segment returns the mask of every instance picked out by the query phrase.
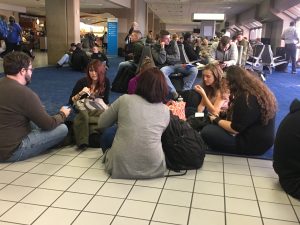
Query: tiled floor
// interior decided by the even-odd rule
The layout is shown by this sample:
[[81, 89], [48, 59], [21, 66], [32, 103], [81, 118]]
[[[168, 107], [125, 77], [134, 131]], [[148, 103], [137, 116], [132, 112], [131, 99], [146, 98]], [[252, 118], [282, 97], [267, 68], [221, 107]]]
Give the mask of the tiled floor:
[[165, 225], [169, 224], [208, 225], [294, 225], [299, 224], [300, 212], [300, 202], [285, 194], [279, 186], [277, 176], [273, 171], [271, 161], [223, 156], [207, 155], [203, 166], [200, 170], [189, 171], [186, 176], [162, 178], [149, 180], [124, 180], [112, 179], [104, 172], [101, 160], [102, 155], [100, 149], [89, 149], [83, 152], [77, 151], [75, 147], [68, 147], [61, 149], [57, 149], [47, 154], [22, 162], [7, 164], [0, 164], [0, 224], [69, 225], [104, 225], [108, 224], [117, 225]]

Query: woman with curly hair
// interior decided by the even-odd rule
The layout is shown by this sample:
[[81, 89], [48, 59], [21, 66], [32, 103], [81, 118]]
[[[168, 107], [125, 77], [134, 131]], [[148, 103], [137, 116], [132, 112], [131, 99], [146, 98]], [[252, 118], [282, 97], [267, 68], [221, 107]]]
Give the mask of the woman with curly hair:
[[227, 108], [229, 93], [226, 83], [225, 79], [223, 77], [223, 72], [219, 65], [208, 64], [202, 71], [202, 85], [195, 85], [194, 90], [202, 96], [201, 101], [197, 108], [197, 112], [203, 112], [205, 108], [209, 112], [214, 115], [219, 115], [221, 110], [226, 110]]
[[207, 126], [202, 130], [201, 134], [204, 140], [212, 150], [214, 150], [231, 153], [250, 155], [260, 155], [264, 153], [272, 146], [274, 141], [275, 119], [277, 108], [276, 98], [266, 85], [252, 74], [243, 68], [236, 66], [230, 66], [227, 71], [226, 79], [228, 87], [230, 91], [230, 98], [227, 120], [224, 120], [211, 114], [210, 118], [213, 124]]

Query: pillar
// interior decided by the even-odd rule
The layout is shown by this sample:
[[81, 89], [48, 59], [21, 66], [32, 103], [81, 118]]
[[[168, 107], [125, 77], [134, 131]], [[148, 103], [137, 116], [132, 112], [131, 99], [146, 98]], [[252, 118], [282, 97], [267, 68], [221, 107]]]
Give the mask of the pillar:
[[70, 43], [74, 42], [76, 43], [80, 42], [80, 0], [45, 0], [46, 18], [46, 22], [48, 58], [48, 65], [54, 65], [67, 49], [69, 49]]

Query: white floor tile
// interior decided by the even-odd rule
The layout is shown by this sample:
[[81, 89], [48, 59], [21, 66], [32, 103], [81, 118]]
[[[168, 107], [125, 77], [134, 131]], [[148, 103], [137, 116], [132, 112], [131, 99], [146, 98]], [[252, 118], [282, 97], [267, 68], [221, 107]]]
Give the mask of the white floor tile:
[[116, 179], [109, 177], [107, 181], [105, 182], [112, 183], [117, 183], [121, 184], [134, 185], [136, 181], [137, 180], [121, 179]]
[[180, 224], [184, 225], [187, 224], [189, 211], [189, 208], [183, 207], [174, 206], [170, 205], [158, 204], [155, 210], [155, 212], [152, 220], [160, 222], [172, 223], [176, 224]]
[[300, 217], [300, 206], [294, 206], [294, 211], [295, 209], [296, 214], [298, 217], [299, 219]]
[[100, 189], [104, 182], [89, 180], [78, 179], [68, 190], [68, 191], [73, 192], [81, 193], [92, 194], [96, 194], [96, 192]]
[[272, 168], [273, 161], [272, 160], [268, 160], [254, 159], [249, 158], [248, 160], [250, 167], [254, 166], [259, 167], [263, 167]]
[[126, 198], [132, 187], [132, 185], [121, 184], [115, 183], [105, 183], [98, 192], [97, 195], [107, 196], [109, 197]]
[[0, 224], [3, 225], [17, 225], [15, 223], [11, 223], [2, 221], [0, 221]]
[[206, 162], [215, 162], [222, 163], [223, 161], [223, 156], [219, 155], [206, 154], [205, 159]]
[[24, 186], [35, 187], [37, 187], [47, 179], [50, 177], [48, 175], [32, 174], [27, 173], [25, 174], [14, 181], [12, 184]]
[[253, 184], [252, 181], [251, 176], [243, 175], [233, 174], [225, 173], [224, 175], [225, 183], [228, 184], [232, 184], [246, 186], [251, 186], [252, 188]]
[[44, 189], [40, 189], [38, 188], [33, 191], [22, 200], [22, 202], [32, 204], [42, 205], [49, 206], [63, 193], [62, 191], [50, 190]]
[[33, 168], [38, 165], [38, 163], [32, 162], [20, 161], [22, 162], [17, 162], [13, 163], [6, 167], [5, 166], [5, 170], [15, 171], [22, 172], [27, 172]]
[[297, 222], [293, 222], [285, 221], [275, 220], [264, 218], [263, 217], [264, 225], [299, 225], [299, 223]]
[[242, 215], [239, 215], [227, 213], [226, 215], [226, 219], [227, 225], [263, 225], [262, 220], [260, 217], [254, 217]]
[[208, 210], [220, 211], [224, 212], [224, 197], [212, 195], [200, 194], [195, 193], [193, 196], [192, 205], [193, 208], [207, 209]]
[[200, 180], [207, 181], [223, 183], [224, 178], [223, 177], [223, 173], [221, 172], [217, 172], [201, 170], [201, 169], [197, 171], [197, 173], [196, 180]]
[[55, 153], [57, 155], [61, 155], [70, 156], [74, 157], [79, 155], [81, 153], [75, 149], [78, 147], [72, 146], [67, 146], [60, 150]]
[[165, 189], [169, 189], [176, 190], [192, 192], [193, 191], [194, 181], [192, 180], [184, 179], [172, 178], [168, 178], [164, 187]]
[[80, 177], [83, 179], [87, 179], [101, 181], [106, 181], [109, 177], [109, 176], [104, 170], [94, 169], [89, 169]]
[[159, 198], [160, 194], [162, 190], [157, 188], [146, 187], [138, 186], [134, 186], [130, 192], [130, 193], [127, 198], [128, 199], [144, 201], [151, 202], [157, 202]]
[[10, 165], [12, 163], [1, 163], [0, 165], [0, 169], [3, 169]]
[[71, 161], [74, 157], [72, 156], [55, 155], [54, 155], [50, 157], [43, 162], [43, 163], [56, 164], [61, 165], [65, 165]]
[[12, 171], [8, 171], [2, 170], [0, 172], [0, 178], [1, 176], [0, 183], [8, 184], [15, 180], [19, 177], [23, 175], [24, 173]]
[[28, 159], [24, 161], [28, 162], [31, 162], [40, 163], [44, 161], [52, 155], [50, 154], [42, 154], [44, 155], [39, 155]]
[[300, 200], [297, 199], [292, 197], [293, 196], [288, 195], [289, 198], [292, 204], [292, 205], [296, 206], [300, 206]]
[[87, 150], [82, 152], [77, 156], [79, 157], [83, 157], [87, 158], [96, 159], [102, 156], [103, 154], [101, 149], [99, 148], [91, 148]]
[[41, 164], [37, 166], [30, 170], [30, 173], [43, 174], [48, 175], [52, 175], [56, 172], [61, 168], [64, 166], [62, 165], [48, 164], [42, 163], [44, 164]]
[[188, 225], [225, 225], [225, 217], [224, 212], [207, 211], [207, 210], [196, 209], [192, 208], [191, 210], [190, 217]]
[[74, 178], [78, 178], [82, 176], [82, 174], [84, 174], [87, 169], [88, 168], [77, 167], [69, 166], [65, 166], [55, 173], [56, 176], [70, 177]]
[[[181, 179], [189, 179], [193, 180], [195, 179], [196, 171], [197, 170], [187, 170], [187, 173], [186, 174], [181, 176], [177, 176], [176, 178]], [[172, 171], [170, 171], [169, 175], [178, 175], [178, 172]]]
[[256, 188], [257, 197], [259, 201], [273, 202], [274, 203], [290, 204], [290, 202], [288, 198], [287, 194], [282, 191], [276, 190], [272, 190], [266, 189]]
[[115, 198], [100, 196], [95, 196], [87, 206], [84, 210], [85, 211], [100, 213], [115, 215], [119, 209], [124, 200], [123, 199]]
[[130, 218], [123, 217], [117, 216], [114, 220], [112, 224], [110, 225], [130, 225], [128, 224], [133, 225], [148, 225], [149, 223], [149, 221], [145, 220]]
[[256, 196], [255, 191], [253, 187], [243, 186], [227, 184], [225, 184], [225, 195], [228, 197], [241, 198], [243, 199], [256, 200]]
[[290, 221], [298, 221], [293, 209], [292, 206], [288, 205], [278, 204], [275, 203], [259, 202], [260, 207], [262, 215], [262, 217], [273, 219], [285, 220]]
[[3, 215], [0, 218], [0, 220], [2, 220], [10, 222], [26, 224], [30, 224], [40, 215], [45, 211], [47, 207], [41, 206], [18, 203]]
[[166, 179], [165, 177], [163, 178], [150, 179], [144, 180], [137, 180], [136, 184], [134, 185], [143, 186], [150, 187], [163, 188], [163, 187], [165, 183]]
[[177, 191], [171, 190], [163, 190], [158, 203], [167, 204], [179, 206], [190, 207], [191, 203], [192, 193], [188, 192]]
[[196, 193], [208, 194], [224, 196], [224, 188], [222, 183], [215, 183], [213, 182], [199, 181], [200, 180], [196, 181], [194, 191]]
[[40, 188], [51, 189], [58, 190], [62, 190], [62, 191], [66, 190], [74, 183], [76, 179], [73, 178], [61, 177], [52, 176], [42, 184], [41, 183]]
[[230, 213], [242, 214], [243, 215], [255, 216], [260, 217], [260, 214], [258, 205], [257, 201], [241, 199], [232, 198], [226, 197], [226, 211]]
[[243, 165], [248, 166], [248, 162], [247, 158], [236, 157], [230, 156], [225, 156], [223, 157], [224, 163], [225, 164], [232, 164]]
[[153, 221], [152, 222], [151, 220], [150, 225], [174, 225], [170, 223], [165, 223]]
[[75, 193], [66, 192], [58, 198], [52, 205], [54, 207], [66, 208], [68, 209], [81, 210], [86, 206], [93, 196], [93, 195]]
[[203, 170], [210, 171], [223, 172], [223, 163], [219, 162], [214, 162], [204, 161], [203, 165], [201, 169]]
[[66, 209], [53, 208], [49, 208], [32, 224], [35, 225], [52, 225], [56, 224], [63, 225], [69, 225], [72, 223], [79, 213], [79, 211], [70, 210]]
[[253, 182], [255, 187], [260, 188], [274, 189], [278, 190], [282, 190], [281, 186], [280, 186], [278, 178], [272, 178], [262, 177], [252, 176]]
[[269, 168], [257, 167], [252, 167], [254, 166], [250, 167], [251, 172], [252, 176], [257, 176], [273, 178], [278, 178], [278, 175], [274, 172], [273, 168]]
[[105, 168], [105, 164], [102, 163], [102, 159], [101, 158], [99, 159], [93, 164], [91, 168], [95, 169], [99, 169], [104, 170]]
[[250, 175], [250, 171], [248, 165], [244, 165], [230, 164], [224, 164], [224, 172], [227, 173], [241, 174], [246, 175]]
[[13, 185], [9, 185], [0, 190], [0, 199], [4, 200], [15, 201], [19, 201], [23, 198], [34, 189], [30, 187], [15, 186]]
[[98, 224], [105, 225], [110, 225], [112, 220], [113, 220], [114, 216], [110, 215], [98, 214], [96, 213], [82, 212], [74, 222], [72, 225], [100, 225]]
[[88, 158], [76, 157], [76, 158], [69, 162], [68, 165], [71, 166], [75, 166], [88, 168], [92, 166], [97, 160], [97, 158]]
[[11, 202], [5, 201], [0, 200], [0, 216], [4, 213], [10, 208], [17, 203], [14, 202]]
[[156, 203], [155, 205], [155, 203], [136, 201], [130, 200], [126, 200], [118, 213], [119, 216], [123, 216], [141, 219], [150, 220], [154, 211]]

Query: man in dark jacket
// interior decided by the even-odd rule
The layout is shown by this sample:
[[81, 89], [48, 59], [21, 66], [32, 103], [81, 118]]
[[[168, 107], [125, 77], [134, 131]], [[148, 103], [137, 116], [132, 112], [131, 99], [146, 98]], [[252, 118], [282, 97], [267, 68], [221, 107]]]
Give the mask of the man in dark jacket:
[[73, 53], [71, 57], [71, 67], [75, 70], [80, 71], [84, 71], [88, 65], [89, 59], [85, 51], [82, 50], [82, 44], [80, 43], [79, 42], [76, 46], [76, 48]]
[[190, 62], [191, 61], [195, 61], [200, 59], [199, 55], [200, 53], [200, 39], [197, 39], [197, 41], [195, 45], [195, 48], [194, 46], [191, 33], [188, 32], [184, 34], [184, 39], [183, 43], [186, 54]]

